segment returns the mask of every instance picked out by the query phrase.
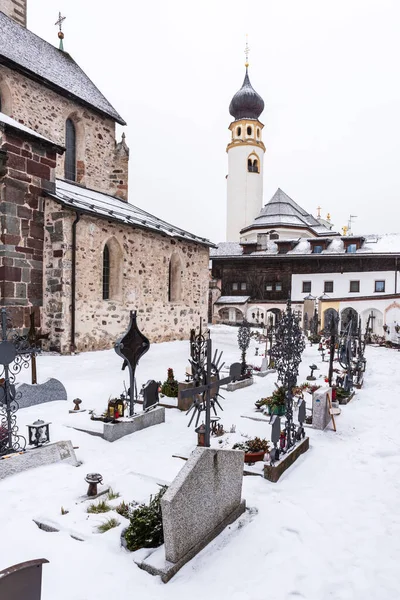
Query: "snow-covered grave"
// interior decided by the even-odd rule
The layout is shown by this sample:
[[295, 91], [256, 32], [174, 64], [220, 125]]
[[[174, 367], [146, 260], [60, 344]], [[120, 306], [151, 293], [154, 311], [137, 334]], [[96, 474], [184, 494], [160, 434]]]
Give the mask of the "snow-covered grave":
[[[24, 561], [45, 557], [51, 562], [44, 568], [42, 600], [79, 600], [136, 597], [166, 600], [227, 597], [236, 600], [260, 600], [268, 596], [277, 600], [295, 598], [344, 600], [393, 599], [400, 597], [400, 583], [397, 576], [400, 551], [400, 519], [398, 513], [400, 453], [398, 441], [399, 420], [397, 388], [400, 384], [400, 354], [393, 350], [366, 346], [367, 369], [363, 386], [337, 419], [337, 434], [329, 427], [324, 431], [307, 428], [311, 448], [274, 484], [258, 476], [243, 478], [243, 497], [256, 511], [244, 526], [227, 528], [179, 571], [167, 586], [135, 566], [132, 554], [121, 546], [121, 531], [129, 522], [114, 510], [122, 501], [144, 503], [164, 485], [171, 483], [185, 463], [175, 456], [189, 457], [198, 439], [184, 412], [166, 408], [166, 422], [125, 437], [110, 445], [104, 439], [74, 430], [69, 422], [84, 415], [68, 415], [73, 402], [53, 402], [23, 409], [16, 414], [20, 431], [26, 434], [26, 425], [39, 418], [50, 422], [51, 442], [70, 439], [81, 467], [62, 463], [40, 467], [0, 480], [0, 527], [3, 551], [0, 555], [0, 570]], [[55, 375], [66, 385], [69, 400], [79, 396], [83, 401], [81, 408], [103, 411], [110, 396], [114, 397], [125, 388], [120, 358], [112, 350], [71, 356], [38, 356], [39, 382]], [[246, 436], [271, 439], [268, 418], [255, 411], [255, 401], [272, 393], [276, 377], [272, 376], [256, 379], [253, 386], [225, 396], [220, 415], [226, 434], [212, 439], [212, 448], [229, 448]], [[150, 379], [163, 380], [167, 366], [172, 366], [178, 377], [183, 377], [188, 362], [189, 344], [184, 341], [154, 345], [141, 360], [137, 370], [138, 386]], [[110, 488], [120, 496], [107, 500], [113, 509], [103, 515], [86, 512], [91, 501], [86, 499], [86, 473], [101, 473], [104, 482], [99, 491]], [[211, 327], [213, 347], [223, 351], [226, 363], [237, 360], [237, 329], [224, 326]], [[322, 363], [316, 346], [306, 346], [298, 382], [305, 381], [312, 363], [319, 365], [317, 383], [324, 385], [329, 363]], [[97, 527], [112, 516], [120, 524], [101, 534]], [[248, 363], [261, 364], [262, 357], [254, 356], [254, 339], [248, 351]], [[53, 523], [54, 533], [39, 529], [33, 520]], [[22, 371], [18, 381], [29, 381], [29, 371]], [[311, 394], [306, 394], [308, 408], [312, 406]], [[236, 425], [236, 432], [229, 433], [232, 425]]]

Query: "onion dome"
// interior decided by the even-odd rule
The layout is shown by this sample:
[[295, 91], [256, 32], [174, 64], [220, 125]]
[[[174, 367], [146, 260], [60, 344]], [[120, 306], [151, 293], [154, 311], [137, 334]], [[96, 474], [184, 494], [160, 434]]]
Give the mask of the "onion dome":
[[264, 109], [264, 102], [260, 95], [254, 90], [250, 82], [247, 67], [246, 68], [246, 72], [243, 84], [240, 90], [233, 97], [228, 110], [235, 120], [250, 119], [258, 120]]

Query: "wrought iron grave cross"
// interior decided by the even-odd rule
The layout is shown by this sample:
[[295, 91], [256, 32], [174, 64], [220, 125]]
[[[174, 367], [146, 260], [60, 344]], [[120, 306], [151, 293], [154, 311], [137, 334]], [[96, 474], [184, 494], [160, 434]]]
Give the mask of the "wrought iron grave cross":
[[25, 438], [18, 434], [18, 428], [16, 420], [16, 413], [19, 407], [17, 402], [18, 396], [15, 386], [16, 375], [20, 372], [22, 368], [27, 368], [32, 357], [38, 350], [36, 346], [30, 345], [28, 339], [19, 335], [13, 330], [11, 319], [8, 318], [6, 308], [2, 307], [0, 311], [0, 324], [1, 328], [0, 347], [0, 386], [0, 456], [14, 452], [17, 452], [24, 449], [26, 444]]
[[136, 392], [135, 371], [140, 358], [150, 349], [150, 343], [147, 337], [142, 334], [139, 329], [137, 323], [137, 315], [136, 311], [130, 311], [130, 322], [127, 332], [115, 343], [115, 351], [124, 361], [122, 369], [128, 366], [130, 379], [129, 395], [130, 407], [129, 415], [133, 417], [134, 411], [134, 404], [136, 400]]
[[196, 374], [195, 381], [197, 385], [181, 392], [181, 398], [193, 398], [193, 402], [187, 413], [194, 411], [188, 425], [189, 427], [197, 413], [196, 427], [203, 411], [205, 414], [205, 447], [210, 447], [211, 419], [211, 408], [217, 415], [215, 405], [222, 409], [218, 401], [220, 386], [231, 382], [233, 378], [231, 375], [223, 379], [219, 379], [219, 372], [224, 363], [220, 364], [222, 350], [219, 355], [217, 350], [212, 358], [212, 343], [209, 334], [205, 341], [205, 352], [202, 352], [200, 347], [203, 343], [202, 336], [198, 336], [199, 351], [196, 353], [199, 358], [199, 362], [194, 361], [192, 357], [190, 361], [192, 366], [193, 373]]

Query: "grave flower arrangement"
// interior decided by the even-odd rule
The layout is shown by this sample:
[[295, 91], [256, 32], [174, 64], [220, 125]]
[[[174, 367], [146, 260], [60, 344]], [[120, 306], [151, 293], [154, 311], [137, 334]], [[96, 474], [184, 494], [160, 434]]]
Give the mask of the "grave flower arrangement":
[[270, 449], [269, 442], [265, 439], [260, 439], [259, 437], [255, 437], [240, 443], [235, 443], [232, 449], [242, 450], [245, 452], [244, 461], [246, 463], [251, 463], [255, 462], [262, 461], [266, 453], [269, 453]]
[[168, 367], [167, 374], [167, 379], [161, 387], [161, 393], [165, 396], [170, 397], [174, 397], [174, 398], [178, 396], [178, 381], [175, 379], [173, 369]]
[[260, 409], [264, 410], [270, 415], [283, 415], [285, 412], [285, 401], [286, 391], [283, 386], [276, 386], [276, 390], [274, 390], [272, 396], [264, 398], [256, 402], [256, 407]]

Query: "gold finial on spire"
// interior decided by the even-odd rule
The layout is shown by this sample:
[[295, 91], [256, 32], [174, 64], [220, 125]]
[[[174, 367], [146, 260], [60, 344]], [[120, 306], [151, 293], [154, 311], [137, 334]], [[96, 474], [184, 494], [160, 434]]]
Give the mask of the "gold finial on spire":
[[327, 215], [326, 219], [329, 223], [331, 219], [331, 217], [330, 213], [327, 213]]
[[343, 236], [346, 236], [348, 231], [348, 227], [347, 226], [343, 226], [342, 228]]
[[60, 41], [59, 48], [59, 49], [63, 51], [64, 50], [63, 45], [64, 34], [62, 31], [62, 27], [63, 21], [67, 18], [62, 16], [61, 12], [59, 12], [59, 16], [57, 21], [56, 21], [55, 25], [58, 25], [59, 27], [58, 37]]
[[245, 51], [246, 60], [245, 65], [246, 69], [248, 68], [249, 64], [249, 53], [250, 49], [248, 43], [248, 34], [246, 34], [246, 40]]
[[321, 218], [321, 208], [319, 205], [317, 208], [318, 213], [317, 214], [317, 218]]

